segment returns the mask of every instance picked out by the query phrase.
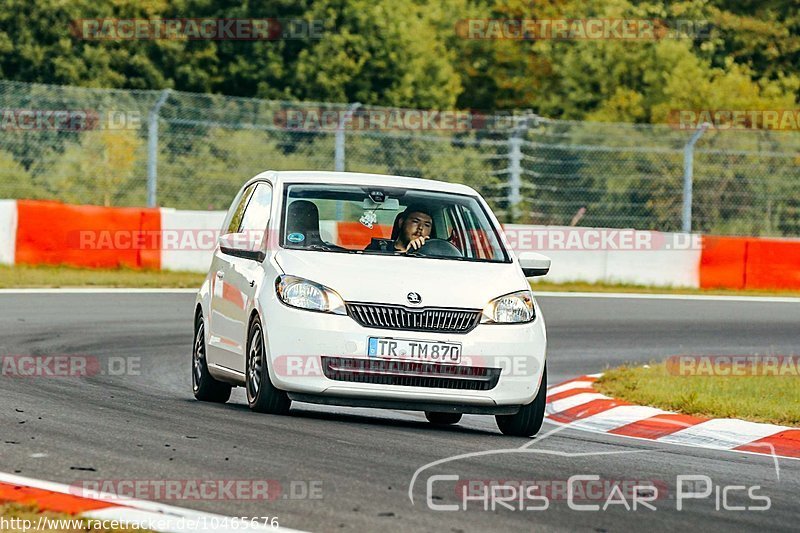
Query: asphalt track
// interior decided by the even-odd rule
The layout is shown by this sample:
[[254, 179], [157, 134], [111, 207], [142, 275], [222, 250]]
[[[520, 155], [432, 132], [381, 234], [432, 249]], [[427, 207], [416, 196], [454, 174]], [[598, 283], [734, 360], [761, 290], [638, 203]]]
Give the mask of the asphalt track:
[[[228, 405], [196, 403], [190, 392], [192, 294], [0, 294], [0, 355], [84, 354], [98, 358], [102, 369], [112, 357], [140, 364], [121, 376], [104, 373], [82, 378], [0, 377], [0, 471], [70, 484], [88, 480], [235, 480], [268, 479], [281, 483], [282, 497], [276, 500], [162, 500], [169, 504], [236, 516], [277, 516], [282, 526], [313, 531], [333, 531], [393, 529], [446, 532], [497, 530], [527, 531], [578, 530], [603, 532], [645, 528], [649, 530], [736, 531], [796, 530], [800, 506], [800, 461], [780, 460], [777, 468], [772, 458], [645, 442], [566, 429], [536, 440], [501, 437], [490, 417], [468, 416], [457, 427], [442, 429], [429, 426], [420, 413], [332, 408], [296, 404], [290, 417], [251, 414], [239, 388]], [[800, 304], [771, 302], [540, 297], [548, 326], [551, 384], [626, 361], [649, 361], [675, 354], [800, 354]], [[546, 511], [484, 510], [480, 502], [469, 502], [467, 511], [433, 511], [426, 504], [426, 481], [431, 474], [458, 475], [462, 479], [565, 481], [572, 475], [598, 475], [607, 480], [650, 480], [667, 489], [654, 504], [657, 510], [627, 510], [619, 504], [597, 512], [571, 510], [564, 498], [554, 494]], [[689, 501], [678, 512], [674, 494], [678, 475], [706, 475], [717, 485], [761, 486], [755, 493], [771, 498], [769, 511], [717, 510], [716, 497]], [[413, 487], [414, 505], [408, 497], [410, 480], [421, 466], [455, 455], [525, 446], [525, 451], [477, 455], [443, 463], [420, 472]], [[454, 482], [439, 481], [430, 492], [435, 504], [459, 503]], [[732, 492], [728, 505], [763, 505], [740, 492]], [[322, 498], [302, 499], [304, 482], [321, 489]], [[545, 422], [542, 435], [557, 427]]]

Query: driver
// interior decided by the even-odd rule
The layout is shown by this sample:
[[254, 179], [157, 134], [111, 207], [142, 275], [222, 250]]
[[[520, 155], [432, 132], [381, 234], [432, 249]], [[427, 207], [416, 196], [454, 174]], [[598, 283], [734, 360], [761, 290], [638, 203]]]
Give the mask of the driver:
[[415, 205], [411, 205], [404, 211], [398, 219], [397, 224], [399, 232], [394, 244], [394, 250], [402, 252], [407, 252], [417, 250], [423, 246], [430, 237], [433, 227], [433, 219], [428, 209], [423, 206]]
[[393, 251], [404, 253], [417, 250], [422, 247], [434, 231], [432, 213], [429, 207], [419, 204], [412, 204], [397, 216], [392, 232], [391, 240], [381, 239], [375, 239], [367, 246], [366, 251], [386, 251], [391, 246]]

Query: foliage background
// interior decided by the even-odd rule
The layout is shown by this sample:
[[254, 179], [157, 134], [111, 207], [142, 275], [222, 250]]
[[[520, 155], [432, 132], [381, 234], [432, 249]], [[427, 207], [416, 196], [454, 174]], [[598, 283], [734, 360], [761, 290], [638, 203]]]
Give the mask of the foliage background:
[[[527, 108], [545, 117], [630, 122], [661, 122], [669, 109], [700, 108], [788, 108], [796, 103], [800, 62], [800, 11], [792, 0], [691, 0], [687, 1], [575, 0], [274, 0], [269, 2], [216, 0], [5, 0], [0, 15], [0, 78], [26, 82], [129, 89], [162, 89], [274, 99], [340, 102], [357, 101], [371, 105], [447, 109], [452, 107], [488, 110]], [[71, 24], [81, 18], [265, 18], [322, 20], [326, 28], [322, 38], [263, 41], [139, 41], [81, 40], [71, 30]], [[472, 18], [587, 18], [592, 17], [707, 22], [708, 35], [651, 41], [623, 40], [522, 41], [463, 39], [455, 29], [459, 21]]]

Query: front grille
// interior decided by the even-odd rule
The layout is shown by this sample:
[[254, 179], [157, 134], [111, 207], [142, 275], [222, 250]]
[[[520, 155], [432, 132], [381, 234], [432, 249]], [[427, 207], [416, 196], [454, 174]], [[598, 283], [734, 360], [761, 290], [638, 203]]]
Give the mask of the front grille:
[[481, 311], [470, 309], [438, 308], [428, 308], [412, 309], [401, 306], [393, 305], [365, 303], [347, 303], [348, 314], [363, 326], [384, 329], [449, 333], [467, 333], [477, 326], [481, 317]]
[[422, 363], [397, 360], [363, 359], [346, 358], [323, 356], [321, 360], [324, 374], [327, 378], [338, 381], [354, 382], [374, 384], [467, 390], [491, 390], [496, 386], [501, 372], [501, 368], [459, 366]]

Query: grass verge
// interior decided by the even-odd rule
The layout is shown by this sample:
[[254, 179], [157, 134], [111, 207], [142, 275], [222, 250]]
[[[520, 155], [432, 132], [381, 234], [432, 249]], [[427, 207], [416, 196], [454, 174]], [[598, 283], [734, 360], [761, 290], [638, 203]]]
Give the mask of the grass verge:
[[32, 531], [58, 533], [84, 533], [88, 531], [102, 533], [107, 532], [126, 533], [135, 531], [139, 533], [146, 533], [150, 530], [136, 529], [112, 529], [99, 527], [101, 522], [93, 520], [88, 520], [62, 513], [40, 512], [33, 506], [14, 504], [1, 504], [0, 509], [0, 532], [28, 532]]
[[713, 418], [737, 418], [757, 422], [763, 422], [800, 427], [800, 379], [797, 375], [775, 376], [686, 376], [671, 374], [664, 362], [640, 366], [623, 366], [607, 371], [597, 382], [595, 386], [601, 393], [639, 405], [644, 405], [687, 414]]
[[[74, 287], [149, 288], [199, 288], [206, 276], [202, 273], [126, 269], [90, 269], [65, 266], [0, 266], [0, 288], [51, 288]], [[550, 292], [596, 292], [713, 295], [778, 296], [800, 297], [800, 291], [779, 290], [771, 291], [736, 290], [721, 289], [715, 290], [684, 288], [657, 288], [645, 286], [621, 284], [595, 284], [583, 282], [555, 283], [536, 281], [531, 284], [535, 293]]]
[[30, 266], [18, 265], [12, 267], [0, 265], [0, 288], [47, 288], [80, 287], [147, 288], [200, 288], [206, 275], [197, 273], [147, 270], [119, 269], [87, 269], [63, 266]]

